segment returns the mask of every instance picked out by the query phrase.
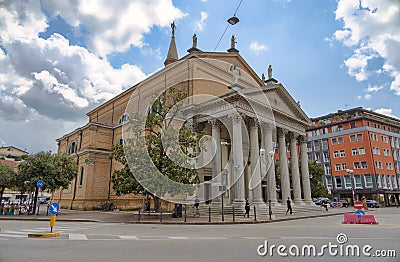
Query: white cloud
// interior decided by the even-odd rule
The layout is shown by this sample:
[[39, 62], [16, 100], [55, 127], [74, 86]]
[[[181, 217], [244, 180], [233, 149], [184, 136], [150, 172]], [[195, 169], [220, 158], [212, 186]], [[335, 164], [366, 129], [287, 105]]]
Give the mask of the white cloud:
[[386, 0], [365, 0], [357, 1], [339, 0], [336, 12], [336, 19], [343, 21], [343, 28], [336, 31], [333, 36], [336, 40], [353, 49], [354, 54], [343, 63], [348, 67], [348, 74], [356, 78], [357, 81], [363, 81], [368, 79], [372, 74], [367, 70], [369, 62], [375, 58], [382, 58], [384, 62], [381, 70], [377, 70], [374, 72], [384, 72], [389, 76], [393, 78], [390, 89], [394, 91], [396, 95], [400, 95], [400, 51], [400, 12], [400, 6], [398, 1]]
[[196, 21], [195, 23], [195, 27], [197, 31], [202, 31], [204, 30], [206, 25], [205, 26], [205, 21], [208, 17], [208, 13], [204, 11], [201, 11], [200, 13], [201, 17], [200, 20]]
[[374, 86], [368, 85], [368, 89], [367, 87], [366, 92], [375, 92], [375, 93], [383, 89], [385, 87], [383, 86]]
[[364, 98], [367, 100], [371, 100], [372, 96], [371, 94], [365, 94]]
[[186, 14], [174, 6], [171, 0], [154, 0], [150, 1], [134, 0], [124, 0], [116, 1], [96, 0], [78, 1], [80, 0], [68, 1], [62, 1], [42, 0], [43, 8], [53, 16], [61, 16], [67, 23], [76, 28], [82, 26], [86, 28], [89, 33], [86, 37], [89, 49], [98, 55], [103, 57], [113, 52], [125, 52], [131, 45], [139, 47], [144, 46], [143, 35], [149, 32], [152, 27], [157, 26], [163, 27], [168, 26], [174, 20], [182, 19]]
[[259, 41], [252, 41], [249, 48], [250, 48], [251, 52], [252, 51], [258, 55], [259, 53], [267, 50], [267, 46], [258, 42]]
[[378, 113], [392, 117], [397, 117], [392, 114], [392, 109], [390, 108], [380, 108], [373, 111], [377, 113]]

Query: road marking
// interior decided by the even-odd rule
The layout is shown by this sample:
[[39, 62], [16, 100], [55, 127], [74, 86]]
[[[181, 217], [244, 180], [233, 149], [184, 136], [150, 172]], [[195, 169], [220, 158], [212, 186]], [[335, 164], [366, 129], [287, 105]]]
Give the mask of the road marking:
[[27, 235], [23, 236], [23, 235], [7, 234], [0, 234], [0, 237], [6, 237], [21, 238], [27, 238]]
[[138, 240], [139, 238], [135, 236], [118, 236], [120, 239], [125, 240]]
[[69, 240], [88, 240], [87, 236], [85, 234], [81, 234], [71, 233], [69, 235]]
[[188, 237], [168, 237], [169, 239], [178, 240], [186, 240], [191, 238]]

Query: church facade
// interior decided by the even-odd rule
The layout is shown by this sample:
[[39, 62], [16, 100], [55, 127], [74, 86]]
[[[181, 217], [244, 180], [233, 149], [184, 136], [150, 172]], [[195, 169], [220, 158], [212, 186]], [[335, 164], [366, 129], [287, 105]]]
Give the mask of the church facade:
[[[272, 77], [272, 66], [268, 67], [268, 77], [258, 76], [239, 53], [235, 45], [235, 37], [231, 38], [231, 47], [225, 52], [204, 52], [197, 48], [197, 36], [193, 36], [193, 45], [186, 56], [178, 58], [174, 34], [173, 32], [169, 49], [164, 68], [141, 82], [87, 113], [89, 123], [57, 139], [59, 153], [66, 152], [74, 155], [79, 169], [77, 178], [73, 180], [68, 188], [55, 193], [53, 197], [63, 207], [77, 209], [91, 209], [106, 201], [115, 203], [120, 209], [135, 209], [142, 205], [142, 196], [131, 194], [117, 197], [112, 187], [111, 177], [114, 170], [122, 167], [119, 163], [110, 159], [112, 145], [124, 143], [123, 127], [127, 120], [128, 109], [145, 113], [155, 96], [172, 87], [182, 90], [188, 95], [187, 104], [179, 113], [186, 125], [198, 133], [208, 135], [211, 139], [205, 142], [207, 150], [196, 160], [199, 167], [197, 172], [202, 185], [195, 194], [208, 203], [219, 203], [222, 199], [226, 205], [243, 206], [247, 198], [253, 205], [265, 205], [269, 200], [273, 204], [278, 205], [289, 197], [296, 205], [312, 204], [308, 165], [306, 129], [311, 125], [311, 121], [290, 95], [281, 83]], [[275, 174], [277, 161], [279, 164], [279, 176]], [[182, 200], [190, 202], [194, 199], [186, 199]]]

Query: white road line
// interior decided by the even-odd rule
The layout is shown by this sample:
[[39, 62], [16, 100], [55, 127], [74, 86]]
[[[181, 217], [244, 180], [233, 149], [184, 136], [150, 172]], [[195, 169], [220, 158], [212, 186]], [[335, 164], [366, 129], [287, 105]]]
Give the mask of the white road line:
[[0, 234], [0, 237], [5, 237], [20, 238], [27, 238], [27, 235], [23, 236], [23, 235], [6, 234]]
[[16, 234], [27, 235], [27, 233], [26, 232], [14, 231], [2, 231], [5, 233], [12, 234]]
[[138, 240], [138, 237], [134, 236], [118, 236], [120, 239], [125, 240]]
[[80, 234], [70, 233], [69, 236], [69, 240], [88, 240], [87, 236], [84, 234]]
[[191, 238], [188, 237], [168, 237], [169, 239], [178, 240], [186, 240]]

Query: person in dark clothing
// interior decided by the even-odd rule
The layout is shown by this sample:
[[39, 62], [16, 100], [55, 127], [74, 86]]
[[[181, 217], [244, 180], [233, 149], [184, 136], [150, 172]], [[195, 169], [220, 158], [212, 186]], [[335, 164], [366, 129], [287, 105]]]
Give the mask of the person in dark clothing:
[[289, 197], [287, 199], [287, 207], [286, 216], [289, 211], [291, 215], [292, 214], [292, 210], [291, 201]]
[[250, 205], [248, 201], [248, 199], [246, 199], [245, 207], [245, 211], [244, 218], [247, 214], [247, 217], [249, 217], [250, 209]]

